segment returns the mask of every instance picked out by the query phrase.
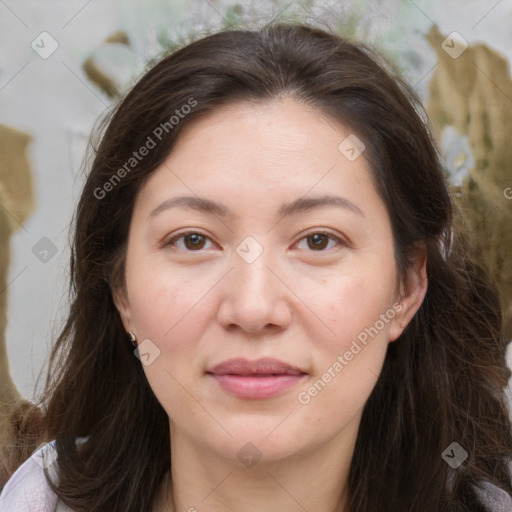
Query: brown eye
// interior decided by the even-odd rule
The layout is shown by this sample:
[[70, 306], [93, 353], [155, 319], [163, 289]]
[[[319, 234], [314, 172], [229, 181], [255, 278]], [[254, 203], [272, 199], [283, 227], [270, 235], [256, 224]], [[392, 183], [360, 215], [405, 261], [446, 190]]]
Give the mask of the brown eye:
[[182, 233], [170, 239], [166, 245], [171, 247], [177, 249], [188, 252], [196, 252], [201, 250], [205, 248], [205, 246], [209, 240], [209, 237], [198, 232], [192, 232], [188, 232]]
[[323, 250], [328, 244], [330, 236], [322, 233], [316, 233], [307, 237], [308, 243], [308, 247], [315, 250]]
[[193, 233], [184, 236], [185, 244], [186, 248], [191, 250], [204, 248], [203, 247], [205, 243], [205, 237], [197, 233]]
[[298, 243], [298, 248], [309, 252], [330, 253], [338, 250], [347, 245], [342, 239], [330, 233], [321, 231], [311, 232], [302, 238]]

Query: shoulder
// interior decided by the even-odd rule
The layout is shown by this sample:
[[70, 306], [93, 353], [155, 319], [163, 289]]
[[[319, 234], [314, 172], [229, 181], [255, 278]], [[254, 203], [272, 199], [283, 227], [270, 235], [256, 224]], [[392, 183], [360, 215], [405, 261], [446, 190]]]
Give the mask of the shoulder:
[[[0, 511], [5, 512], [72, 512], [69, 508], [61, 503], [57, 504], [57, 496], [52, 490], [47, 480], [45, 471], [53, 483], [58, 484], [58, 475], [57, 452], [55, 446], [55, 440], [42, 445], [18, 468], [5, 485], [0, 495]], [[78, 444], [82, 440], [77, 440]]]
[[488, 512], [510, 512], [512, 509], [512, 498], [508, 493], [496, 486], [490, 483], [485, 481], [474, 487], [476, 493], [480, 502]]

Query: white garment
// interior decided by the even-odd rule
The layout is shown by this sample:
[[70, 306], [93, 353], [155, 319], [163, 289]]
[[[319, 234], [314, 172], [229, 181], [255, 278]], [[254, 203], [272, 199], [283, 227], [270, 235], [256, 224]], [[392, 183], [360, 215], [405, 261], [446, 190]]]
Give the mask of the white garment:
[[54, 440], [41, 446], [16, 470], [4, 487], [0, 496], [0, 512], [73, 512], [68, 507], [61, 503], [57, 504], [57, 497], [48, 484], [44, 471], [47, 469], [52, 482], [57, 483], [57, 454]]

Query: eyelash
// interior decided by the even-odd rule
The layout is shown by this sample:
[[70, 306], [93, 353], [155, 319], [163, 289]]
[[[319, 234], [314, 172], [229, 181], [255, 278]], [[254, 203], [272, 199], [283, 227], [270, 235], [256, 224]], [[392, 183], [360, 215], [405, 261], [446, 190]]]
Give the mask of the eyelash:
[[[315, 230], [307, 233], [300, 239], [299, 239], [297, 243], [310, 237], [316, 234], [328, 236], [327, 237], [331, 240], [337, 241], [338, 246], [348, 246], [349, 244], [338, 236], [336, 236], [329, 232], [320, 230]], [[191, 230], [184, 232], [180, 233], [174, 236], [164, 243], [164, 247], [173, 246], [176, 241], [187, 236], [187, 235], [196, 234], [201, 236], [211, 241], [210, 237], [205, 233], [199, 230]], [[314, 250], [310, 250], [307, 252], [316, 252], [321, 253], [330, 252], [332, 248], [330, 249], [324, 249], [316, 251]], [[193, 252], [202, 252], [203, 248], [195, 251], [194, 250], [182, 249], [186, 252], [192, 253]]]

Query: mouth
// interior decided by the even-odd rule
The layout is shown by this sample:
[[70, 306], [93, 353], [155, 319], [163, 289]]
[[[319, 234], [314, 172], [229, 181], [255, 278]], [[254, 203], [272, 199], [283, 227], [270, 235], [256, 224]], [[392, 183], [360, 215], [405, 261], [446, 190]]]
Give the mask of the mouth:
[[266, 358], [253, 361], [239, 358], [226, 361], [215, 366], [205, 373], [215, 380], [222, 390], [231, 395], [239, 398], [252, 399], [263, 399], [273, 397], [283, 393], [293, 387], [308, 374], [304, 371], [297, 367], [276, 359]]

